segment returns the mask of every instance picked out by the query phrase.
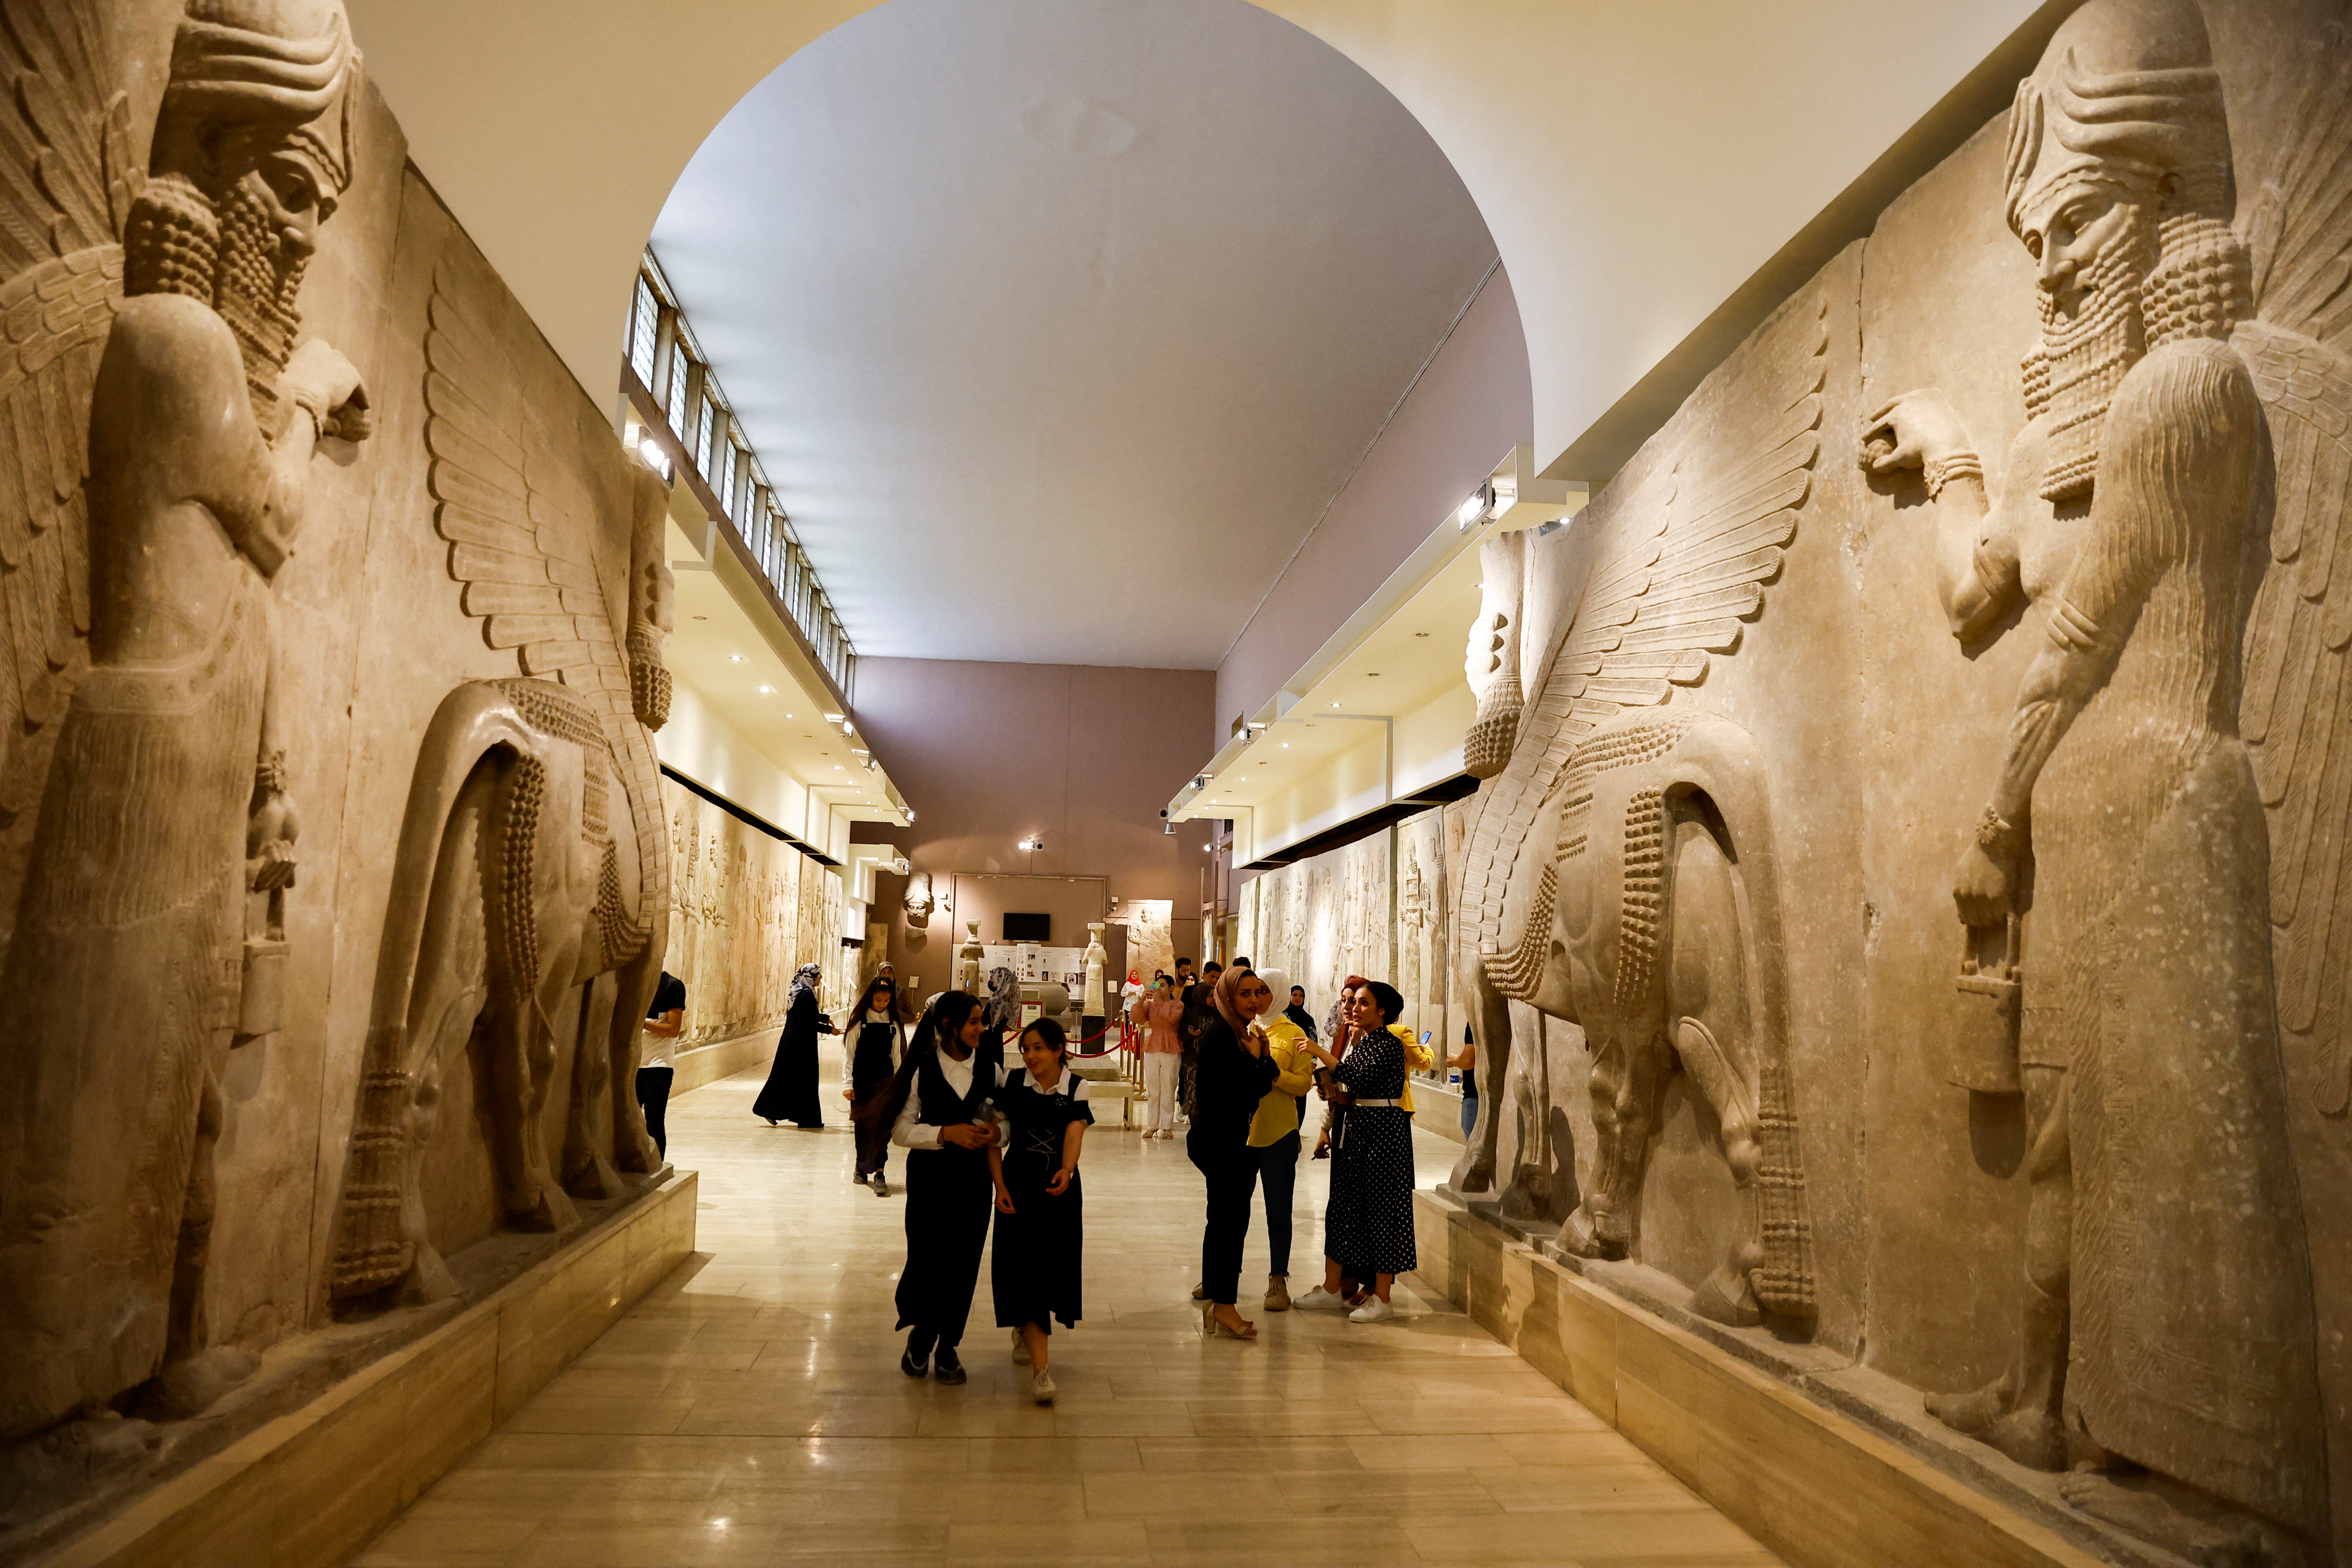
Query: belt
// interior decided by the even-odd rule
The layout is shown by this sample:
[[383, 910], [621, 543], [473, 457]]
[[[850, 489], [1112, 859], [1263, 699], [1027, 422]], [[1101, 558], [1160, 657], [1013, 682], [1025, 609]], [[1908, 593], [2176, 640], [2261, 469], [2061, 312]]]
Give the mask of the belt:
[[[1343, 1111], [1360, 1109], [1375, 1109], [1381, 1108], [1402, 1109], [1402, 1099], [1384, 1099], [1371, 1100], [1359, 1099], [1339, 1108]], [[1334, 1148], [1344, 1148], [1349, 1119], [1342, 1115], [1333, 1144]]]

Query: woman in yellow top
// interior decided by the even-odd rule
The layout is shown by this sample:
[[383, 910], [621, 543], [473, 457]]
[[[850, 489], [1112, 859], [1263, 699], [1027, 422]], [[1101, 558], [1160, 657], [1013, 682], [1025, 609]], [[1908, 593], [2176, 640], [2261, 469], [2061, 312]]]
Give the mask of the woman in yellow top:
[[1244, 993], [1257, 1007], [1253, 1027], [1265, 1037], [1267, 1054], [1277, 1066], [1276, 1077], [1255, 1110], [1247, 1138], [1248, 1152], [1255, 1164], [1254, 1179], [1264, 1187], [1271, 1272], [1263, 1305], [1268, 1311], [1286, 1311], [1290, 1304], [1286, 1282], [1293, 1232], [1293, 1196], [1300, 1152], [1301, 1106], [1313, 1083], [1314, 1058], [1308, 1053], [1307, 1034], [1280, 1012], [1277, 998], [1287, 996], [1287, 978], [1279, 972], [1261, 971], [1244, 983]]

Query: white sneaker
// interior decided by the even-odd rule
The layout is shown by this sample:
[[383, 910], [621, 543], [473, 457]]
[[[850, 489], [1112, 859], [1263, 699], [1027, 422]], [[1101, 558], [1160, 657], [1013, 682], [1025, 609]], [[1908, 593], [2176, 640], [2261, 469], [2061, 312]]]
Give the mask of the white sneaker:
[[1350, 1321], [1363, 1323], [1382, 1321], [1394, 1318], [1397, 1314], [1391, 1303], [1375, 1296], [1349, 1314]]
[[1339, 1309], [1345, 1306], [1346, 1297], [1318, 1286], [1307, 1293], [1292, 1298], [1291, 1305], [1295, 1309], [1321, 1310]]
[[1017, 1328], [1013, 1331], [1012, 1360], [1013, 1364], [1024, 1365], [1032, 1364], [1032, 1355], [1023, 1331]]
[[1050, 1405], [1054, 1402], [1057, 1387], [1048, 1371], [1039, 1371], [1033, 1379], [1032, 1394], [1034, 1403], [1041, 1405]]

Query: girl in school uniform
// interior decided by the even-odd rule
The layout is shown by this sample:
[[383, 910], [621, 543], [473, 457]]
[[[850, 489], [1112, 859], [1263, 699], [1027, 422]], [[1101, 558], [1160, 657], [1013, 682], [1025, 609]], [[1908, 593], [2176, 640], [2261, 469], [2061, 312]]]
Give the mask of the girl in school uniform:
[[1009, 1074], [995, 1100], [1000, 1139], [988, 1152], [998, 1214], [992, 1272], [997, 1323], [1014, 1331], [1013, 1361], [1034, 1366], [1032, 1394], [1037, 1405], [1052, 1404], [1056, 1390], [1047, 1364], [1053, 1319], [1070, 1328], [1081, 1318], [1083, 1203], [1077, 1168], [1085, 1129], [1093, 1122], [1086, 1086], [1067, 1068], [1066, 1032], [1058, 1023], [1043, 1018], [1025, 1026], [1018, 1039], [1024, 1068]]
[[968, 1378], [956, 1349], [965, 1328], [989, 1226], [992, 1191], [990, 1153], [999, 1135], [989, 1106], [1002, 1081], [1002, 1068], [979, 1048], [983, 1024], [980, 1001], [966, 992], [942, 993], [925, 1013], [889, 1091], [872, 1110], [891, 1127], [890, 1141], [909, 1150], [906, 1180], [908, 1258], [896, 1294], [898, 1327], [910, 1330], [900, 1369], [912, 1378], [929, 1373], [943, 1384], [961, 1384]]
[[843, 1096], [851, 1101], [856, 1134], [856, 1158], [853, 1180], [887, 1197], [888, 1192], [885, 1173], [891, 1126], [877, 1118], [855, 1116], [855, 1107], [875, 1096], [901, 1065], [905, 1043], [903, 1027], [897, 1022], [895, 981], [887, 965], [867, 984], [856, 1005], [841, 1016], [837, 1027], [844, 1043], [842, 1082]]

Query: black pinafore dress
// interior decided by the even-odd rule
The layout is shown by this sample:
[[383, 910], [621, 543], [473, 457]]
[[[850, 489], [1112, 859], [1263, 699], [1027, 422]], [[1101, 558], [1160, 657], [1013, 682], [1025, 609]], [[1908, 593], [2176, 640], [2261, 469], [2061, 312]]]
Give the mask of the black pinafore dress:
[[1083, 1198], [1080, 1175], [1074, 1172], [1067, 1188], [1056, 1196], [1046, 1190], [1060, 1164], [1066, 1129], [1073, 1121], [1093, 1122], [1091, 1109], [1077, 1094], [1075, 1077], [1066, 1066], [1054, 1091], [1040, 1091], [1024, 1070], [1013, 1076], [996, 1098], [996, 1109], [1011, 1124], [1003, 1161], [1005, 1182], [1013, 1196], [1015, 1213], [998, 1215], [992, 1260], [992, 1281], [998, 1326], [1010, 1328], [1034, 1322], [1050, 1333], [1052, 1319], [1072, 1327], [1082, 1316]]
[[[908, 1254], [896, 1293], [898, 1327], [930, 1330], [943, 1345], [957, 1345], [966, 1324], [993, 1206], [993, 1190], [985, 1151], [942, 1143], [938, 1149], [911, 1149], [907, 1159], [905, 1226]], [[963, 1096], [951, 1090], [934, 1057], [918, 1067], [915, 1083], [922, 1123], [943, 1127], [980, 1121], [995, 1089], [996, 1068], [984, 1053], [974, 1052], [971, 1085]]]

